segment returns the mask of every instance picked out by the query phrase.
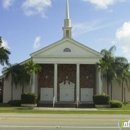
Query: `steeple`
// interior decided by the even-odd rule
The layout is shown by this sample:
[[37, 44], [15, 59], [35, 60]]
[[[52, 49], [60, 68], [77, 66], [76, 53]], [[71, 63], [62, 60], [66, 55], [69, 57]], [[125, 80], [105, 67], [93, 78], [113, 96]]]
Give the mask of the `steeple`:
[[63, 34], [63, 38], [72, 38], [72, 30], [71, 21], [69, 17], [69, 4], [68, 0], [66, 0], [66, 19], [64, 21]]
[[66, 0], [66, 19], [69, 19], [69, 5], [68, 0]]

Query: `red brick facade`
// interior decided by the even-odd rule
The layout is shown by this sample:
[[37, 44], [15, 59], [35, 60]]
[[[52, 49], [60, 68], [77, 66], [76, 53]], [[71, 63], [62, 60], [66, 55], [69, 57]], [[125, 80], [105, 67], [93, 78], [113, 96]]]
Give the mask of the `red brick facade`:
[[38, 92], [40, 95], [40, 88], [53, 88], [54, 86], [54, 65], [52, 64], [40, 64], [42, 68], [42, 70], [38, 75]]
[[96, 65], [80, 65], [80, 88], [94, 88], [94, 94], [96, 94]]
[[[94, 88], [94, 95], [96, 92], [96, 66], [94, 65], [80, 65], [80, 88]], [[69, 81], [73, 82], [75, 84], [74, 93], [75, 94], [74, 98], [76, 101], [76, 64], [58, 64], [58, 79], [57, 77], [58, 82], [57, 87], [58, 85], [57, 94], [57, 98], [59, 102], [59, 96], [60, 94], [59, 93], [60, 91], [59, 84], [67, 79], [65, 78], [68, 77]], [[42, 70], [38, 75], [38, 92], [40, 95], [40, 88], [53, 88], [54, 86], [54, 65], [52, 64], [40, 64], [42, 68]]]
[[58, 90], [57, 88], [58, 92], [57, 95], [58, 93], [57, 98], [59, 102], [60, 89], [59, 84], [67, 79], [65, 78], [68, 77], [69, 81], [73, 82], [75, 84], [74, 93], [75, 94], [74, 99], [76, 99], [76, 65], [72, 64], [59, 64], [58, 67]]

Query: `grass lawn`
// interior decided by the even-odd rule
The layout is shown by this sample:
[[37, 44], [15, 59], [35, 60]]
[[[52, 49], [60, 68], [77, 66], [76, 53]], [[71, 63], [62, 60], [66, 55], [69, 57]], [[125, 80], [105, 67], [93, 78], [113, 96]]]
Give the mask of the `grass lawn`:
[[130, 104], [128, 104], [125, 106], [124, 104], [122, 108], [100, 108], [96, 111], [74, 111], [70, 110], [72, 111], [56, 110], [34, 110], [34, 108], [32, 107], [10, 107], [9, 105], [5, 104], [0, 104], [0, 113], [19, 113], [23, 114], [21, 113], [32, 114], [130, 114]]
[[112, 111], [115, 110], [113, 111], [118, 110], [118, 111], [123, 110], [130, 111], [130, 104], [125, 104], [127, 105], [123, 105], [122, 108], [98, 108], [98, 110], [107, 110]]

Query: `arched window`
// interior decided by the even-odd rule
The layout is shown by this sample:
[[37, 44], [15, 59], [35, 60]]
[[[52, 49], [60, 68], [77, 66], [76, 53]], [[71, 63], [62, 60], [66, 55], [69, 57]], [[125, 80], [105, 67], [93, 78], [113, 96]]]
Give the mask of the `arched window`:
[[70, 52], [72, 51], [68, 48], [66, 48], [65, 47], [64, 52]]
[[66, 33], [66, 37], [69, 37], [69, 30], [67, 30]]

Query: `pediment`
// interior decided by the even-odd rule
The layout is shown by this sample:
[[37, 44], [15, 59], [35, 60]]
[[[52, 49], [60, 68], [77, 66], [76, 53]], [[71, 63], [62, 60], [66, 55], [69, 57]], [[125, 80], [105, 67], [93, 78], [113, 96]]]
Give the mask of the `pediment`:
[[102, 55], [98, 52], [94, 50], [93, 50], [86, 46], [78, 42], [68, 38], [64, 38], [66, 39], [63, 39], [46, 47], [42, 49], [31, 54], [31, 57], [90, 57], [88, 58], [93, 57], [102, 57]]

